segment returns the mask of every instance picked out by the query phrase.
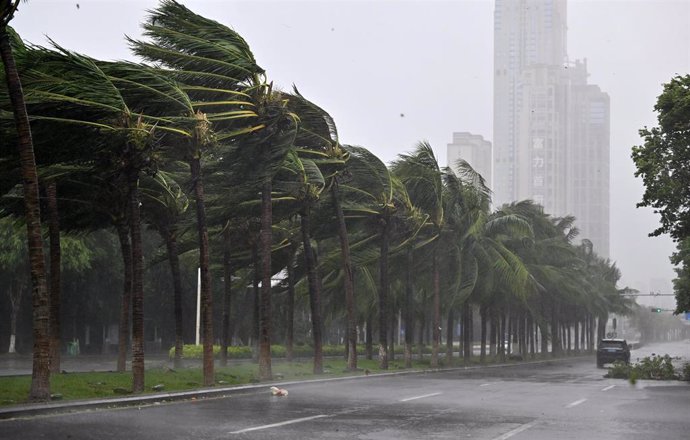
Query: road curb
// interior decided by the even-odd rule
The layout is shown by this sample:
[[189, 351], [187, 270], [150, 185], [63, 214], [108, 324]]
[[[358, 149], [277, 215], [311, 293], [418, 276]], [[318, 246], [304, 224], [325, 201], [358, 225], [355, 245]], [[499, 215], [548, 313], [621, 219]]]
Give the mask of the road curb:
[[592, 355], [530, 361], [485, 365], [417, 370], [408, 370], [348, 376], [286, 381], [277, 381], [258, 384], [236, 386], [220, 388], [208, 388], [166, 393], [155, 393], [143, 395], [111, 398], [25, 404], [10, 407], [0, 408], [0, 420], [24, 418], [42, 415], [51, 415], [102, 409], [108, 409], [150, 406], [179, 401], [228, 397], [233, 394], [267, 392], [270, 386], [284, 387], [296, 384], [317, 383], [408, 375], [419, 375], [458, 371], [457, 372], [496, 368], [502, 368], [558, 362], [588, 358]]

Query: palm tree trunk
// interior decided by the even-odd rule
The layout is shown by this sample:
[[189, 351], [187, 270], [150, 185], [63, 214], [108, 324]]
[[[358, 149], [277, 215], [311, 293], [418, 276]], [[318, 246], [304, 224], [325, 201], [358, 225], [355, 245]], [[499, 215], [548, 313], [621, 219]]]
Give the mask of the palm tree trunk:
[[480, 333], [481, 342], [480, 349], [480, 363], [484, 364], [486, 361], [486, 348], [487, 326], [487, 317], [486, 306], [482, 305], [480, 307], [481, 330]]
[[453, 335], [454, 319], [454, 315], [452, 307], [449, 307], [447, 317], [446, 340], [446, 365], [451, 367], [453, 356]]
[[600, 340], [605, 338], [606, 334], [606, 327], [608, 320], [608, 313], [604, 312], [599, 316], [597, 328], [597, 340]]
[[10, 308], [10, 340], [8, 353], [16, 353], [17, 318], [22, 298], [24, 294], [24, 277], [20, 276], [10, 282], [9, 288]]
[[505, 311], [500, 311], [500, 319], [498, 341], [498, 352], [501, 362], [505, 362], [506, 358], [505, 336], [506, 334], [506, 318]]
[[221, 345], [220, 360], [221, 366], [227, 366], [227, 353], [229, 342], [230, 318], [230, 314], [232, 287], [232, 276], [233, 274], [231, 260], [231, 232], [229, 224], [226, 224], [223, 234], [223, 256], [224, 278], [224, 293], [222, 307], [222, 314]]
[[389, 290], [388, 267], [389, 240], [388, 225], [387, 220], [381, 220], [382, 224], [381, 229], [380, 259], [379, 274], [380, 279], [379, 296], [379, 369], [388, 370], [388, 349], [387, 344], [388, 308], [388, 294]]
[[405, 303], [404, 307], [405, 311], [405, 336], [404, 359], [405, 368], [412, 368], [412, 350], [414, 331], [414, 314], [412, 308], [412, 302], [414, 290], [414, 280], [413, 276], [414, 258], [414, 251], [411, 245], [407, 250], [407, 267], [405, 293]]
[[432, 352], [430, 364], [430, 368], [438, 368], [439, 366], [438, 353], [439, 355], [440, 331], [440, 273], [436, 245], [433, 250], [432, 261], [433, 291], [433, 305]]
[[295, 284], [294, 257], [295, 256], [294, 251], [292, 251], [287, 266], [288, 283], [287, 300], [287, 317], [286, 340], [286, 358], [289, 363], [293, 360], [294, 353], [294, 326]]
[[371, 311], [367, 316], [365, 334], [365, 356], [367, 360], [373, 360], [373, 319]]
[[472, 316], [472, 307], [467, 299], [463, 305], [463, 343], [464, 361], [466, 364], [470, 362], [473, 353]]
[[189, 161], [191, 175], [194, 187], [194, 191], [196, 202], [197, 226], [199, 238], [199, 264], [201, 275], [201, 314], [203, 349], [203, 380], [204, 386], [212, 386], [214, 382], [213, 331], [212, 297], [211, 288], [211, 280], [209, 264], [209, 244], [206, 220], [204, 187], [202, 179], [200, 159], [196, 157]]
[[356, 303], [354, 291], [354, 281], [347, 229], [341, 204], [337, 176], [332, 186], [331, 192], [335, 209], [338, 226], [338, 233], [340, 241], [342, 258], [342, 268], [344, 275], [344, 285], [346, 306], [347, 333], [346, 338], [347, 362], [347, 369], [352, 371], [357, 369], [357, 325], [355, 313], [356, 307]]
[[271, 322], [272, 316], [271, 307], [271, 279], [272, 273], [271, 258], [272, 236], [272, 183], [269, 177], [263, 184], [262, 192], [261, 215], [260, 247], [261, 263], [261, 288], [259, 306], [259, 375], [261, 380], [272, 380], [271, 355]]
[[260, 290], [261, 274], [261, 261], [259, 257], [258, 247], [258, 243], [254, 243], [252, 246], [253, 272], [252, 291], [252, 327], [251, 331], [252, 347], [252, 360], [258, 363], [259, 355], [260, 313], [260, 306], [261, 294]]
[[132, 379], [132, 393], [141, 393], [144, 389], [144, 376], [145, 372], [144, 361], [144, 323], [143, 292], [143, 259], [140, 208], [138, 192], [138, 171], [129, 169], [128, 176], [129, 200], [129, 220], [132, 251]]
[[494, 357], [497, 352], [496, 352], [498, 336], [496, 314], [494, 310], [490, 308], [489, 317], [490, 322], [489, 347], [489, 356]]
[[171, 271], [173, 286], [174, 316], [175, 324], [175, 351], [173, 364], [175, 368], [180, 368], [182, 365], [183, 349], [184, 345], [183, 336], [183, 322], [182, 299], [182, 288], [178, 250], [177, 243], [176, 232], [168, 229], [163, 233], [168, 255], [168, 259]]
[[[8, 91], [13, 111], [17, 134], [21, 172], [23, 184], [24, 203], [32, 285], [33, 333], [33, 355], [32, 378], [29, 399], [33, 401], [43, 401], [50, 399], [50, 345], [49, 322], [50, 318], [49, 303], [50, 299], [48, 293], [40, 217], [39, 188], [32, 137], [21, 84], [11, 47], [5, 19], [11, 18], [11, 12], [6, 9], [0, 25], [0, 55], [3, 62]], [[10, 8], [13, 13], [15, 6], [5, 5], [3, 9]]]
[[314, 345], [314, 361], [313, 370], [314, 374], [323, 374], [322, 336], [321, 306], [320, 301], [320, 284], [318, 278], [318, 271], [316, 265], [313, 249], [311, 245], [310, 224], [309, 208], [305, 208], [305, 211], [300, 214], [302, 238], [308, 282], [311, 315], [312, 329]]
[[61, 254], [60, 235], [59, 216], [58, 212], [56, 182], [51, 180], [46, 187], [48, 214], [48, 223], [50, 242], [50, 334], [51, 340], [50, 353], [50, 365], [51, 373], [59, 373], [61, 361], [60, 357], [61, 353], [60, 313], [61, 303]]
[[130, 336], [130, 308], [132, 300], [132, 252], [129, 234], [129, 228], [125, 223], [121, 222], [116, 225], [118, 234], [123, 261], [124, 271], [124, 281], [122, 298], [120, 312], [120, 316], [118, 334], [118, 348], [117, 371], [122, 372], [126, 371], [126, 364], [127, 354]]

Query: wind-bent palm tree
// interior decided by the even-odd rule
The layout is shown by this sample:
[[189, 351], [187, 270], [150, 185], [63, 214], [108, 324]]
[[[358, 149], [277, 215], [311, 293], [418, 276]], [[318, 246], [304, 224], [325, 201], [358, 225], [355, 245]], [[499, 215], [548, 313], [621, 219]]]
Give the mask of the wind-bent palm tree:
[[50, 374], [49, 297], [47, 288], [40, 216], [39, 187], [31, 131], [22, 88], [11, 45], [9, 24], [19, 6], [19, 0], [2, 0], [0, 4], [0, 54], [4, 68], [4, 74], [15, 120], [23, 184], [26, 222], [32, 284], [33, 328], [34, 339], [32, 377], [29, 399], [39, 401], [48, 400], [50, 396]]
[[166, 244], [167, 256], [171, 272], [173, 284], [173, 295], [175, 326], [175, 343], [174, 364], [175, 368], [181, 367], [183, 352], [183, 334], [182, 291], [178, 246], [178, 239], [181, 232], [180, 218], [187, 210], [189, 203], [186, 195], [170, 173], [158, 171], [155, 177], [142, 181], [142, 192], [144, 216], [152, 226], [161, 236]]
[[[379, 281], [378, 286], [378, 295], [379, 367], [387, 370], [389, 361], [388, 344], [388, 329], [390, 317], [390, 302], [389, 255], [391, 251], [391, 240], [402, 238], [393, 234], [400, 228], [399, 224], [412, 209], [410, 201], [404, 186], [379, 159], [365, 148], [352, 146], [345, 146], [350, 154], [348, 168], [353, 180], [341, 185], [346, 201], [342, 209], [354, 220], [364, 222], [363, 227], [368, 231], [367, 236], [357, 243], [353, 243], [353, 248], [364, 247], [371, 247], [374, 242], [378, 242], [378, 255], [366, 262], [370, 264], [378, 260]], [[402, 241], [408, 237], [403, 237]]]
[[436, 159], [431, 145], [426, 142], [420, 142], [412, 153], [399, 155], [399, 159], [392, 164], [392, 172], [397, 176], [405, 186], [413, 204], [428, 215], [433, 241], [432, 260], [433, 300], [432, 347], [431, 368], [437, 368], [440, 339], [441, 320], [440, 267], [440, 257], [442, 241], [440, 239], [445, 227], [443, 173]]
[[[260, 253], [262, 262], [260, 351], [259, 366], [261, 378], [271, 378], [270, 345], [271, 295], [271, 180], [287, 152], [296, 128], [296, 119], [286, 111], [282, 95], [273, 92], [272, 86], [266, 83], [263, 69], [258, 66], [246, 41], [230, 28], [200, 16], [173, 0], [163, 0], [144, 25], [144, 35], [153, 41], [149, 43], [130, 40], [135, 53], [168, 69], [167, 73], [180, 81], [191, 98], [199, 121], [188, 156], [195, 192], [200, 245], [200, 257], [204, 346], [204, 380], [207, 385], [213, 384], [212, 323], [208, 241], [204, 195], [200, 162], [204, 151], [216, 142], [241, 143], [241, 150], [252, 150], [252, 162], [244, 156], [245, 164], [259, 164], [254, 170], [254, 179], [261, 184], [262, 204]], [[252, 133], [238, 141], [238, 135]]]

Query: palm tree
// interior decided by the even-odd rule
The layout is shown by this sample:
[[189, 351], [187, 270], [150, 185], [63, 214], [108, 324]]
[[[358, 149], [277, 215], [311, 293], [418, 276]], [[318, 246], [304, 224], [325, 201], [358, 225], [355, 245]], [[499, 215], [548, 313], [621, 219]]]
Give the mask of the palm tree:
[[430, 233], [433, 239], [431, 260], [432, 264], [433, 300], [432, 347], [431, 368], [437, 368], [440, 339], [441, 319], [440, 271], [441, 235], [445, 227], [444, 205], [443, 200], [444, 196], [443, 173], [436, 159], [431, 145], [426, 142], [419, 142], [412, 153], [399, 155], [399, 159], [392, 164], [392, 171], [406, 187], [412, 203], [428, 216], [431, 227]]
[[7, 85], [16, 127], [24, 193], [25, 212], [32, 284], [33, 325], [34, 337], [32, 378], [29, 399], [37, 401], [48, 400], [50, 396], [50, 374], [49, 297], [47, 288], [40, 218], [39, 187], [31, 131], [22, 88], [11, 45], [9, 24], [19, 6], [19, 0], [5, 0], [0, 3], [0, 55], [3, 61], [5, 81]]
[[[400, 224], [413, 209], [404, 186], [378, 158], [363, 147], [345, 146], [350, 154], [348, 169], [352, 176], [351, 181], [341, 185], [346, 200], [343, 209], [349, 217], [365, 222], [366, 236], [354, 244], [352, 249], [370, 247], [375, 241], [378, 245], [378, 255], [368, 260], [369, 264], [378, 261], [378, 297], [379, 365], [381, 369], [387, 369], [389, 357], [388, 350], [388, 330], [390, 315], [390, 285], [388, 260], [391, 249], [391, 240], [401, 238], [394, 233], [401, 229], [407, 232], [407, 228], [401, 228]], [[407, 238], [403, 233], [401, 242]]]
[[152, 226], [156, 229], [163, 239], [166, 245], [167, 255], [173, 283], [173, 296], [175, 323], [175, 343], [174, 364], [175, 368], [180, 368], [183, 354], [183, 343], [182, 283], [181, 278], [178, 245], [178, 240], [180, 233], [180, 218], [186, 211], [189, 204], [186, 196], [171, 174], [159, 170], [155, 176], [142, 182], [142, 189], [144, 216]]
[[[157, 9], [152, 12], [144, 26], [144, 35], [153, 41], [149, 43], [130, 40], [135, 53], [168, 69], [168, 73], [182, 83], [197, 111], [198, 124], [188, 156], [195, 191], [200, 247], [200, 258], [204, 339], [204, 382], [209, 386], [213, 381], [212, 324], [210, 279], [205, 204], [200, 161], [204, 150], [215, 142], [240, 142], [243, 150], [250, 150], [253, 158], [243, 163], [253, 163], [258, 157], [260, 165], [252, 177], [261, 184], [262, 203], [260, 252], [262, 264], [261, 282], [260, 377], [271, 378], [270, 346], [271, 296], [271, 180], [287, 151], [296, 128], [296, 119], [287, 112], [281, 95], [273, 92], [271, 85], [266, 83], [263, 69], [258, 66], [246, 41], [230, 28], [196, 14], [173, 0], [163, 0]], [[239, 141], [236, 137], [246, 133], [254, 134]]]
[[355, 314], [356, 306], [352, 264], [351, 260], [349, 239], [341, 199], [340, 182], [344, 180], [349, 172], [347, 168], [349, 153], [339, 143], [336, 125], [333, 119], [325, 110], [303, 97], [294, 86], [294, 94], [289, 96], [288, 106], [300, 117], [300, 128], [294, 141], [299, 155], [303, 155], [313, 161], [319, 168], [326, 184], [330, 189], [335, 214], [341, 254], [341, 269], [343, 273], [343, 286], [345, 293], [346, 319], [346, 337], [347, 369], [356, 370], [357, 366], [357, 323]]

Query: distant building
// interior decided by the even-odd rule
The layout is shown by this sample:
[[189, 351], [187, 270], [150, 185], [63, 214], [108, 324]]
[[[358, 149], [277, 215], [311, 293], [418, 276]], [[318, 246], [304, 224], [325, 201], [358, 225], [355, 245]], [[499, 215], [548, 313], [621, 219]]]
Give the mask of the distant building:
[[492, 172], [492, 144], [480, 135], [476, 135], [468, 132], [454, 132], [452, 143], [447, 144], [447, 165], [457, 171], [456, 163], [458, 159], [462, 159], [469, 163], [484, 179], [487, 185], [491, 188]]
[[567, 6], [565, 0], [496, 0], [494, 20], [494, 173], [493, 178], [494, 206], [530, 198], [544, 207], [545, 211], [554, 216], [574, 215], [580, 232], [579, 238], [588, 238], [593, 242], [595, 253], [606, 257], [609, 253], [609, 97], [596, 86], [587, 84], [587, 62], [570, 62], [566, 54]]

